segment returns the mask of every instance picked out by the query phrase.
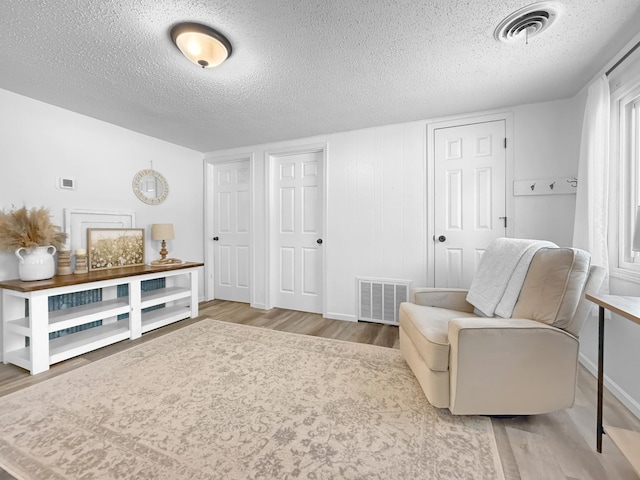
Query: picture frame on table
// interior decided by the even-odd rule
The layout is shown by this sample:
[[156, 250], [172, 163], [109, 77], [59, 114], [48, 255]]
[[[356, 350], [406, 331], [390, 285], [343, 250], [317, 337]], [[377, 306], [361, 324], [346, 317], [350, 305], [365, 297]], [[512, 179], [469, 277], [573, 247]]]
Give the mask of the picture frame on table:
[[119, 268], [137, 266], [145, 264], [145, 237], [143, 228], [87, 228], [87, 243], [88, 265], [89, 271], [104, 270], [115, 268]]

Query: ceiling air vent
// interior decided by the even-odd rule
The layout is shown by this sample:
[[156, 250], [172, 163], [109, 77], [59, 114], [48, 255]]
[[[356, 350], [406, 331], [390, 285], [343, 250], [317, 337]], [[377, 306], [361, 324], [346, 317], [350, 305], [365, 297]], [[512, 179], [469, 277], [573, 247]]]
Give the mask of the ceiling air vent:
[[512, 43], [518, 41], [524, 41], [528, 43], [529, 39], [541, 33], [550, 27], [559, 17], [563, 10], [562, 5], [558, 2], [549, 1], [551, 2], [540, 2], [529, 5], [514, 12], [501, 21], [495, 30], [494, 35], [496, 40], [506, 43]]

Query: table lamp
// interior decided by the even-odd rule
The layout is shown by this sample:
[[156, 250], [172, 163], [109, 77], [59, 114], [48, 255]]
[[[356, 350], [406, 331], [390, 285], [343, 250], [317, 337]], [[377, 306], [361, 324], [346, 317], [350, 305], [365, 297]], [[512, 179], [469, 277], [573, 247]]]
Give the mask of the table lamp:
[[161, 248], [160, 252], [161, 258], [160, 260], [155, 260], [150, 263], [153, 265], [160, 265], [182, 263], [181, 260], [173, 258], [166, 258], [168, 253], [166, 246], [166, 240], [174, 240], [174, 235], [173, 224], [152, 224], [151, 236], [154, 241], [161, 241]]

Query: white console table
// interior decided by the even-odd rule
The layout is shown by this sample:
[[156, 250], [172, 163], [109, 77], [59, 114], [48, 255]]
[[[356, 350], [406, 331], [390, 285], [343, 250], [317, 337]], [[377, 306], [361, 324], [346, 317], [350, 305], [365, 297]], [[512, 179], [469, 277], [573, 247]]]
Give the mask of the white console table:
[[[139, 338], [143, 333], [198, 314], [198, 268], [204, 264], [189, 262], [174, 266], [143, 266], [120, 268], [54, 277], [48, 280], [26, 282], [18, 280], [11, 280], [0, 282], [3, 298], [3, 362], [15, 364], [35, 374], [48, 370], [50, 365], [122, 340]], [[50, 312], [48, 308], [49, 297], [94, 289], [102, 289], [102, 301]], [[50, 333], [94, 322], [102, 319], [102, 325], [49, 340]], [[142, 292], [141, 282], [166, 277], [166, 288]], [[117, 286], [128, 284], [128, 296], [117, 297]], [[143, 309], [161, 305], [165, 306], [143, 313]], [[127, 319], [117, 320], [118, 315], [129, 314]], [[27, 299], [29, 315], [25, 316]], [[27, 336], [30, 346], [25, 346]]]

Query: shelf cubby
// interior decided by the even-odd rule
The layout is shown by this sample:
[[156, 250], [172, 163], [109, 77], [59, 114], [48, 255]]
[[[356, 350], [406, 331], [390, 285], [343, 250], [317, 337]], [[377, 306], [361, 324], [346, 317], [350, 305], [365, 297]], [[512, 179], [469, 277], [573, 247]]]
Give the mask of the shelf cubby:
[[92, 303], [55, 311], [49, 313], [49, 332], [59, 331], [117, 315], [130, 312], [129, 297], [119, 297], [119, 298]]

